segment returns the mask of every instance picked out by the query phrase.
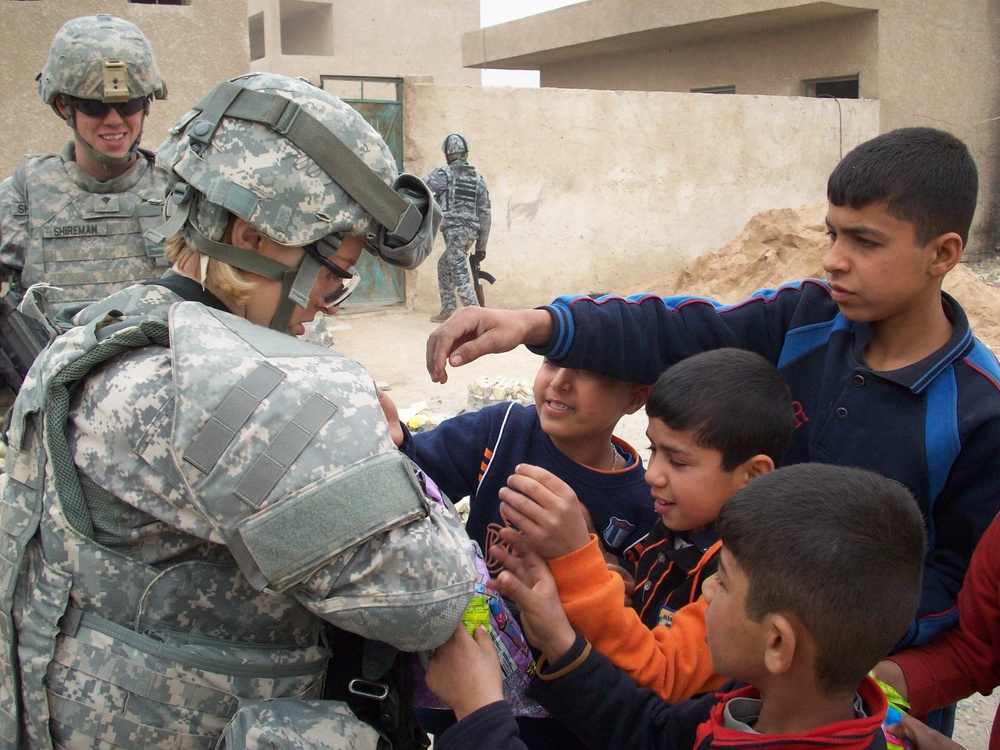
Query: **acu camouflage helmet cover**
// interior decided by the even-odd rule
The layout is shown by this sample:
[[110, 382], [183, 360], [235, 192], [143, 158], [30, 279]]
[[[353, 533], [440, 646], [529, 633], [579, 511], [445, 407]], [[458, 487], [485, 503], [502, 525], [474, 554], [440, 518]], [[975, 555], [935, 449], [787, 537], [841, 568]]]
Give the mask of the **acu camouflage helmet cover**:
[[[306, 245], [338, 232], [365, 236], [374, 230], [372, 216], [307, 154], [277, 130], [259, 122], [224, 115], [205, 145], [199, 139], [207, 123], [196, 120], [204, 103], [171, 127], [171, 137], [157, 149], [157, 164], [168, 171], [173, 179], [189, 185], [199, 194], [190, 214], [196, 228], [211, 240], [220, 241], [228, 221], [228, 213], [236, 214], [272, 240], [288, 246]], [[269, 73], [257, 73], [231, 79], [241, 88], [278, 95], [295, 103], [345, 143], [383, 181], [390, 185], [397, 176], [395, 161], [381, 137], [352, 107], [307, 81]]]
[[150, 43], [140, 29], [130, 22], [105, 14], [74, 19], [66, 22], [54, 37], [46, 64], [38, 77], [38, 89], [43, 100], [53, 108], [57, 95], [63, 94], [79, 98], [114, 103], [147, 96], [163, 99], [167, 96], [166, 83], [159, 71]]
[[306, 80], [267, 73], [253, 73], [221, 82], [170, 129], [171, 136], [157, 150], [157, 163], [175, 182], [167, 208], [178, 206], [165, 224], [153, 234], [167, 239], [179, 231], [202, 251], [246, 270], [261, 271], [239, 263], [234, 248], [220, 249], [220, 241], [232, 213], [277, 243], [289, 246], [326, 247], [317, 251], [324, 255], [340, 244], [338, 237], [347, 233], [364, 238], [364, 248], [390, 264], [414, 269], [430, 252], [442, 214], [427, 186], [418, 176], [398, 172], [394, 159], [382, 138], [354, 108]]

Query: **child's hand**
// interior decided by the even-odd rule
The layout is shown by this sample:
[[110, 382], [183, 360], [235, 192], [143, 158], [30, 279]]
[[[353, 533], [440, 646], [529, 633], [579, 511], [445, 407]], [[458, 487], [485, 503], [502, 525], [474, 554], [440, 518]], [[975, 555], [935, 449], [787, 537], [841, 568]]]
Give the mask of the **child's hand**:
[[481, 626], [476, 629], [474, 639], [461, 622], [449, 640], [436, 649], [430, 661], [426, 676], [426, 684], [437, 697], [454, 711], [458, 720], [480, 708], [503, 699], [502, 674], [498, 657], [490, 635]]
[[622, 578], [625, 590], [624, 605], [631, 608], [635, 585], [635, 581], [633, 575], [616, 563], [608, 562], [607, 567], [610, 572]]
[[571, 648], [576, 639], [576, 634], [569, 622], [559, 598], [555, 581], [544, 559], [531, 550], [524, 550], [520, 556], [512, 554], [499, 545], [494, 545], [490, 551], [505, 568], [490, 585], [517, 604], [524, 633], [530, 642], [545, 654], [550, 663], [555, 662]]
[[898, 738], [907, 740], [912, 743], [914, 750], [964, 750], [963, 746], [940, 733], [928, 727], [913, 717], [905, 716], [900, 722], [887, 727], [888, 731]]
[[586, 521], [576, 494], [564, 481], [543, 468], [522, 463], [508, 479], [506, 487], [500, 489], [501, 513], [506, 520], [522, 531], [535, 551], [548, 560], [571, 553], [587, 545], [590, 539]]
[[380, 389], [376, 388], [379, 402], [387, 419], [389, 427], [389, 434], [397, 448], [402, 445], [403, 439], [403, 432], [397, 408], [392, 400]]

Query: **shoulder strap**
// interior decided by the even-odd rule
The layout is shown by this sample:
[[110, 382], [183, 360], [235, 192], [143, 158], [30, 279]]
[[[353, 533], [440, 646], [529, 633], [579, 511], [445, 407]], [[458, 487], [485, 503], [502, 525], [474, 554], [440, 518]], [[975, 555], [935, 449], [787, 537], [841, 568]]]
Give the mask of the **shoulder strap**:
[[94, 529], [83, 486], [69, 447], [65, 426], [72, 396], [76, 389], [76, 383], [97, 365], [128, 350], [156, 344], [169, 347], [169, 333], [166, 321], [150, 319], [129, 320], [125, 319], [98, 327], [97, 321], [86, 328], [92, 329], [97, 343], [50, 377], [46, 392], [46, 406], [44, 413], [46, 451], [53, 470], [53, 477], [63, 510], [72, 526], [87, 537], [92, 538]]

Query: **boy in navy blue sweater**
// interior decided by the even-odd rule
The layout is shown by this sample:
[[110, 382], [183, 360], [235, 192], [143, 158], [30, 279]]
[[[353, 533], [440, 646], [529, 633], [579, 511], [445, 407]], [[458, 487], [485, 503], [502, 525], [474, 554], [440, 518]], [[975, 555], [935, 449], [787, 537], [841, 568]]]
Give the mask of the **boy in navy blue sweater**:
[[810, 279], [759, 292], [738, 304], [727, 306], [699, 297], [562, 297], [542, 309], [513, 311], [466, 309], [438, 328], [428, 341], [427, 365], [433, 381], [447, 380], [446, 364], [460, 365], [488, 352], [507, 351], [521, 343], [567, 367], [588, 367], [607, 376], [650, 383], [672, 363], [704, 350], [732, 345], [757, 351], [775, 363], [788, 383], [797, 409], [796, 430], [784, 464], [813, 461], [866, 468], [903, 483], [916, 497], [930, 532], [919, 613], [897, 647], [919, 645], [955, 622], [955, 600], [975, 544], [1000, 507], [1000, 374], [996, 358], [973, 335], [959, 302], [941, 291], [942, 279], [960, 260], [977, 203], [977, 169], [965, 145], [950, 134], [930, 128], [905, 128], [881, 135], [853, 149], [833, 171], [827, 185], [830, 246], [823, 261], [827, 281]]
[[[605, 550], [620, 561], [625, 549], [645, 535], [657, 518], [638, 451], [612, 434], [622, 417], [644, 407], [650, 387], [600, 376], [584, 370], [559, 367], [546, 359], [541, 363], [533, 384], [534, 406], [526, 406], [511, 402], [492, 405], [447, 419], [431, 431], [411, 435], [403, 426], [388, 398], [381, 396], [395, 443], [453, 500], [470, 495], [470, 510], [465, 530], [479, 546], [491, 575], [495, 576], [503, 568], [491, 551], [506, 523], [501, 513], [498, 493], [519, 464], [540, 465], [557, 475], [573, 488]], [[577, 746], [576, 740], [552, 719], [519, 716], [522, 736], [529, 746], [547, 750]], [[418, 713], [427, 731], [440, 732], [450, 721], [433, 710]]]
[[[505, 570], [494, 585], [520, 605], [526, 635], [545, 654], [528, 692], [591, 748], [642, 748], [754, 750], [885, 750], [886, 697], [868, 673], [906, 630], [918, 606], [925, 536], [921, 514], [909, 492], [901, 484], [864, 470], [819, 464], [800, 464], [770, 472], [743, 486], [723, 507], [716, 524], [723, 546], [718, 572], [705, 582], [707, 638], [715, 671], [735, 678], [718, 692], [670, 706], [651, 691], [640, 688], [571, 629], [547, 565], [535, 552], [525, 551], [523, 557], [505, 556]], [[434, 742], [437, 749], [515, 750], [523, 747], [500, 689], [500, 667], [489, 636], [480, 628], [473, 638], [460, 626], [451, 639], [435, 652], [427, 677], [428, 685], [454, 710], [460, 721]]]

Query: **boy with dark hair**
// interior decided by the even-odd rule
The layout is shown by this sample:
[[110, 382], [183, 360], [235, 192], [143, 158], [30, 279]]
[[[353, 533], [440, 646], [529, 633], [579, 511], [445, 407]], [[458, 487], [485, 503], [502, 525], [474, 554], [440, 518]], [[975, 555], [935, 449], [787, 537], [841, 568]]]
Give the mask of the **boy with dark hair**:
[[[561, 367], [543, 359], [533, 382], [534, 405], [528, 406], [513, 402], [496, 404], [449, 418], [432, 430], [414, 434], [405, 431], [387, 397], [381, 396], [390, 424], [390, 433], [397, 445], [451, 498], [470, 497], [470, 511], [464, 527], [472, 540], [480, 547], [488, 571], [495, 577], [503, 566], [490, 551], [508, 522], [501, 511], [499, 493], [516, 467], [524, 463], [537, 464], [565, 479], [567, 490], [574, 496], [576, 514], [582, 519], [581, 503], [604, 549], [622, 563], [624, 551], [642, 537], [656, 519], [645, 480], [643, 463], [636, 449], [613, 434], [622, 417], [640, 410], [645, 402], [650, 387], [612, 379], [582, 370]], [[577, 743], [570, 733], [556, 722], [544, 716], [519, 716], [520, 733], [527, 745], [545, 750], [577, 747]], [[420, 709], [417, 716], [426, 730], [437, 735], [454, 721], [449, 711]]]
[[[718, 572], [706, 584], [708, 643], [715, 670], [735, 678], [721, 692], [671, 706], [651, 692], [639, 688], [573, 631], [558, 601], [554, 582], [544, 562], [532, 551], [508, 560], [496, 586], [519, 604], [527, 635], [546, 655], [528, 692], [591, 747], [750, 748], [777, 747], [884, 748], [881, 725], [888, 707], [883, 693], [867, 673], [906, 631], [919, 603], [925, 540], [922, 517], [909, 492], [898, 483], [861, 469], [802, 463], [774, 471], [742, 487], [721, 510], [716, 526], [724, 544]], [[519, 747], [507, 706], [497, 697], [496, 658], [486, 632], [476, 632], [475, 640], [461, 627], [432, 659], [427, 681], [462, 719], [436, 742], [438, 750], [474, 746], [480, 750]]]
[[[659, 518], [647, 535], [628, 551], [632, 563], [630, 587], [606, 568], [595, 538], [588, 534], [575, 493], [557, 477], [537, 467], [520, 467], [501, 492], [501, 513], [526, 536], [533, 549], [548, 560], [570, 622], [602, 653], [641, 685], [657, 691], [666, 701], [677, 702], [718, 686], [723, 681], [713, 672], [705, 643], [704, 602], [698, 602], [704, 581], [715, 572], [721, 545], [714, 522], [720, 510], [733, 493], [754, 478], [770, 471], [780, 462], [793, 432], [793, 411], [789, 390], [774, 366], [760, 355], [741, 349], [723, 348], [697, 354], [670, 367], [655, 383], [646, 402], [650, 456], [646, 477]], [[622, 605], [626, 592], [631, 594], [631, 608]]]
[[915, 496], [931, 531], [919, 614], [897, 647], [919, 645], [956, 622], [955, 599], [975, 544], [1000, 507], [1000, 368], [994, 355], [974, 337], [959, 302], [941, 291], [942, 278], [960, 261], [976, 205], [977, 168], [965, 145], [951, 134], [928, 128], [906, 128], [881, 135], [853, 149], [834, 170], [828, 182], [828, 225], [831, 243], [822, 263], [828, 280], [809, 279], [756, 293], [739, 304], [727, 306], [698, 297], [563, 297], [536, 311], [465, 310], [438, 328], [428, 342], [427, 363], [433, 379], [444, 381], [446, 362], [456, 366], [491, 351], [507, 351], [522, 342], [565, 366], [589, 367], [607, 376], [651, 383], [667, 366], [696, 352], [728, 345], [754, 350], [775, 363], [789, 385], [796, 405], [796, 429], [784, 463], [814, 461], [866, 468], [903, 483]]

